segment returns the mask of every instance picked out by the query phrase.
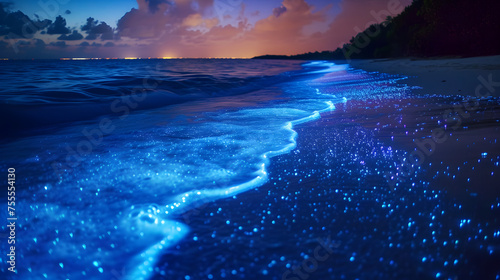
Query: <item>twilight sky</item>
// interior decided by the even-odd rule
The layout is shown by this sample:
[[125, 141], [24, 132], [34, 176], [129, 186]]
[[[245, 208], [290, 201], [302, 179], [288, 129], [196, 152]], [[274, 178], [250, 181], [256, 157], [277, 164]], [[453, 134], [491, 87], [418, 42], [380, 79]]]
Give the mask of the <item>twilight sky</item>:
[[410, 4], [410, 0], [189, 0], [27, 0], [18, 0], [14, 2], [0, 1], [0, 58], [50, 58], [73, 57], [250, 57], [266, 54], [295, 54], [313, 51], [333, 50], [372, 23], [382, 21], [389, 15], [394, 16], [402, 11], [404, 7]]

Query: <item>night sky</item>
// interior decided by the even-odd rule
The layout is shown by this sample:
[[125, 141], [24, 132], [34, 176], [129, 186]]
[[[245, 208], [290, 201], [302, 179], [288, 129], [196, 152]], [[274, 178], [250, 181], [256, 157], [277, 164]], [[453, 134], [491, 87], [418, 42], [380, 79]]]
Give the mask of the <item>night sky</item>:
[[117, 57], [248, 57], [267, 54], [295, 54], [313, 51], [333, 50], [373, 23], [382, 21], [386, 16], [399, 14], [412, 0], [198, 0], [89, 0], [85, 1], [69, 0], [22, 0], [13, 2], [0, 1], [0, 58], [14, 58]]

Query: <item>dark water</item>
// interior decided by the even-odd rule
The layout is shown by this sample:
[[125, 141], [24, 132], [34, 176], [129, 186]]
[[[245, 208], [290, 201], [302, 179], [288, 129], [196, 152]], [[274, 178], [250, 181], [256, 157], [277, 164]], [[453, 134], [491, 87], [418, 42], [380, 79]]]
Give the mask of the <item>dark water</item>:
[[[213, 97], [233, 96], [254, 91], [290, 78], [285, 72], [300, 69], [299, 63], [281, 62], [269, 62], [222, 60], [147, 60], [75, 61], [48, 61], [3, 61], [0, 70], [0, 95], [2, 116], [9, 117], [8, 121], [3, 117], [0, 126], [10, 129], [5, 134], [11, 134], [25, 128], [33, 128], [58, 123], [82, 120], [106, 114], [122, 115], [128, 111], [124, 107], [135, 111], [160, 107], [173, 104]], [[142, 98], [132, 98], [143, 93], [147, 95]], [[110, 107], [118, 98], [120, 103]]]

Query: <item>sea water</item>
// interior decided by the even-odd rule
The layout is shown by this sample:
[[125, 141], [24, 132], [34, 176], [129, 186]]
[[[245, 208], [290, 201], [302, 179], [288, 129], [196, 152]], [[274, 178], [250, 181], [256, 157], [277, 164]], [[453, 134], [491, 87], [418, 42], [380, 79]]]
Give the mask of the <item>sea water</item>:
[[[0, 98], [2, 119], [1, 170], [16, 168], [16, 245], [17, 279], [148, 279], [152, 275], [157, 261], [163, 251], [180, 242], [190, 229], [182, 214], [202, 203], [228, 197], [262, 185], [268, 180], [266, 168], [273, 156], [290, 152], [295, 146], [296, 133], [293, 125], [320, 118], [322, 112], [335, 110], [335, 105], [353, 96], [371, 96], [377, 83], [377, 94], [383, 94], [384, 88], [392, 96], [405, 92], [404, 88], [395, 86], [394, 81], [399, 78], [361, 71], [349, 70], [347, 66], [326, 62], [243, 60], [98, 60], [94, 61], [2, 61]], [[7, 241], [0, 244], [2, 253], [8, 250]], [[0, 211], [0, 219], [6, 220], [8, 211]], [[2, 274], [13, 276], [2, 265]], [[2, 255], [0, 259], [4, 264], [7, 258]]]

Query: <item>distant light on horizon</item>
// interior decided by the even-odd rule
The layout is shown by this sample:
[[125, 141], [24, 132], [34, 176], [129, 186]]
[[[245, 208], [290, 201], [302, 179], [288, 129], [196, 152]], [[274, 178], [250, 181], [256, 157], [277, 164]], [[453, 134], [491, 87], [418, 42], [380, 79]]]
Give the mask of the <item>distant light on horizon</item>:
[[[77, 57], [74, 58], [70, 57], [66, 57], [64, 58], [58, 58], [58, 60], [65, 61], [76, 61], [99, 60], [186, 60], [190, 59], [205, 60], [220, 60], [249, 59], [253, 59], [250, 57], [101, 57], [91, 57], [93, 58]], [[0, 58], [0, 61], [6, 61], [12, 59], [6, 58]], [[39, 59], [31, 58], [28, 60], [37, 60]], [[18, 60], [17, 58], [13, 60]], [[19, 60], [24, 60], [23, 58]], [[40, 59], [43, 60], [45, 59]]]
[[80, 57], [76, 58], [60, 58], [60, 60], [99, 60], [102, 58], [83, 58]]

